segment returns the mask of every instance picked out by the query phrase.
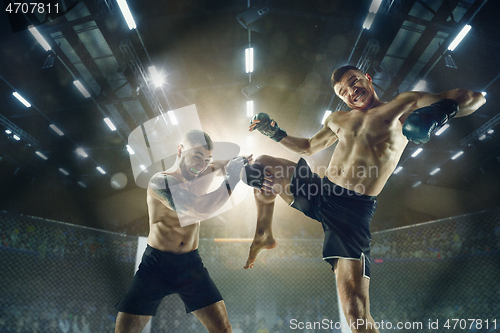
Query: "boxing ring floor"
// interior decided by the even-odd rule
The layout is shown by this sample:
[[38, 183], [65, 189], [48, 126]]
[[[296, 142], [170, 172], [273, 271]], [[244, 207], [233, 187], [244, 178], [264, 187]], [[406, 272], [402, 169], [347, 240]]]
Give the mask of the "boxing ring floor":
[[[370, 282], [371, 312], [374, 319], [381, 327], [380, 331], [433, 332], [497, 332], [500, 328], [500, 288], [498, 284], [500, 273], [500, 208], [401, 228], [374, 233], [372, 244], [372, 276]], [[59, 325], [75, 326], [83, 332], [113, 332], [116, 312], [112, 307], [125, 293], [134, 274], [138, 248], [145, 239], [31, 217], [1, 212], [2, 237], [0, 247], [0, 332], [60, 332]], [[244, 333], [253, 333], [264, 326], [271, 332], [347, 332], [336, 323], [341, 323], [334, 275], [328, 264], [321, 259], [322, 239], [280, 239], [278, 247], [262, 253], [254, 270], [243, 270], [249, 247], [249, 242], [216, 242], [212, 239], [201, 239], [199, 249], [205, 264], [224, 297], [233, 328], [241, 327]], [[205, 332], [193, 315], [186, 315], [182, 303], [176, 294], [164, 299], [157, 316], [151, 321], [150, 332]]]

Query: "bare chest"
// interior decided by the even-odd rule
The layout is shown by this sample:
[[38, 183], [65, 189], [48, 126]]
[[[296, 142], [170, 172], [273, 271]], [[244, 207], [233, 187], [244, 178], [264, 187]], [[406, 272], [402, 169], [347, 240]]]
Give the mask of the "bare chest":
[[396, 134], [398, 130], [401, 131], [401, 123], [396, 119], [391, 119], [383, 114], [379, 114], [368, 112], [352, 111], [343, 115], [342, 119], [335, 124], [335, 131], [340, 140], [361, 140], [365, 139], [370, 141], [372, 143], [376, 143], [372, 140], [379, 141], [376, 139], [383, 139], [392, 136], [392, 134]]

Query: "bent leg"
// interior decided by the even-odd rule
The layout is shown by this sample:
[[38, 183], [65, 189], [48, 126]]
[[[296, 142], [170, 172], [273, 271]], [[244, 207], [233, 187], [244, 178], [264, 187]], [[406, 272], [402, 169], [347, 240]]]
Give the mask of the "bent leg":
[[350, 327], [356, 327], [352, 331], [353, 333], [370, 332], [380, 332], [375, 327], [374, 321], [370, 314], [369, 295], [369, 279], [363, 277], [363, 266], [364, 264], [362, 260], [338, 259], [335, 268], [337, 283], [337, 288], [343, 312], [349, 326], [352, 322], [358, 324]]
[[115, 333], [140, 333], [144, 328], [151, 318], [151, 316], [139, 315], [135, 315], [122, 312], [119, 312], [117, 316], [115, 329]]
[[266, 187], [272, 188], [272, 191], [254, 190], [254, 194], [257, 208], [257, 224], [254, 239], [251, 246], [245, 269], [253, 267], [258, 255], [262, 250], [274, 248], [277, 243], [272, 234], [272, 223], [275, 199], [278, 194], [287, 204], [291, 204], [293, 200], [293, 196], [290, 192], [290, 187], [291, 179], [295, 170], [295, 163], [288, 160], [265, 155], [258, 157], [254, 162], [263, 165], [266, 178]]
[[192, 312], [207, 329], [211, 333], [232, 333], [232, 328], [229, 322], [227, 312], [224, 301], [222, 300], [215, 303]]

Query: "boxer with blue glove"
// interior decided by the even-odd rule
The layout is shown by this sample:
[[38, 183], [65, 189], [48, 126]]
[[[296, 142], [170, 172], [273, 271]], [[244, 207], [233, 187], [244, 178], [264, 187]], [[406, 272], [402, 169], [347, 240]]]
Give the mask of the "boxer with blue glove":
[[277, 245], [272, 233], [272, 224], [275, 198], [279, 195], [287, 204], [322, 224], [325, 234], [323, 250], [323, 259], [330, 263], [336, 274], [337, 290], [347, 322], [366, 322], [367, 327], [357, 327], [361, 332], [377, 332], [369, 310], [370, 253], [371, 243], [370, 224], [377, 205], [377, 197], [396, 168], [408, 142], [421, 143], [428, 142], [433, 133], [454, 117], [466, 116], [474, 112], [486, 102], [481, 93], [465, 89], [456, 89], [435, 94], [415, 91], [403, 92], [387, 103], [376, 95], [371, 76], [353, 66], [344, 66], [335, 70], [332, 76], [332, 86], [336, 94], [351, 110], [333, 112], [326, 119], [322, 128], [310, 138], [296, 137], [288, 133], [277, 125], [276, 121], [266, 114], [261, 113], [254, 117], [249, 127], [250, 132], [257, 130], [290, 151], [308, 157], [337, 143], [323, 177], [312, 171], [305, 159], [301, 158], [297, 163], [288, 160], [267, 155], [259, 156], [247, 174], [255, 176], [246, 183], [256, 188], [254, 192], [257, 208], [257, 227], [245, 268], [254, 267], [259, 252]]
[[442, 100], [414, 111], [406, 120], [403, 125], [403, 133], [409, 141], [411, 141], [417, 144], [428, 142], [434, 132], [440, 128], [458, 113], [459, 109], [459, 106], [457, 102], [451, 99], [442, 99]]

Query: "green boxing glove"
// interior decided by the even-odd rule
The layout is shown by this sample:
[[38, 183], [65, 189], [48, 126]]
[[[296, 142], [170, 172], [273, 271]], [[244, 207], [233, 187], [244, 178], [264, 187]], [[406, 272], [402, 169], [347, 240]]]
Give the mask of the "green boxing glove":
[[273, 120], [265, 113], [259, 113], [252, 118], [251, 125], [254, 120], [259, 120], [255, 128], [260, 132], [265, 135], [277, 142], [281, 141], [287, 134], [285, 130], [281, 129], [275, 120], [275, 126], [272, 126], [271, 124]]

